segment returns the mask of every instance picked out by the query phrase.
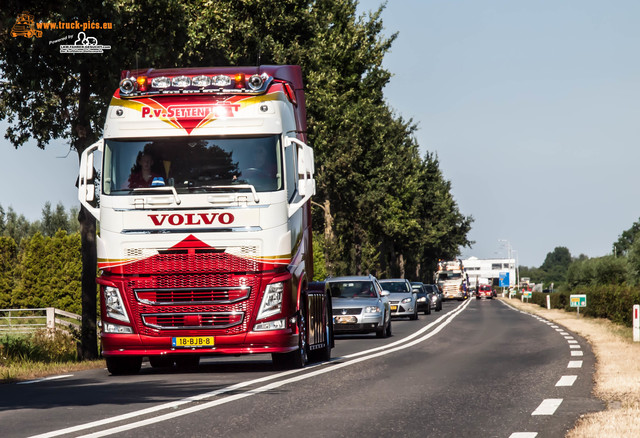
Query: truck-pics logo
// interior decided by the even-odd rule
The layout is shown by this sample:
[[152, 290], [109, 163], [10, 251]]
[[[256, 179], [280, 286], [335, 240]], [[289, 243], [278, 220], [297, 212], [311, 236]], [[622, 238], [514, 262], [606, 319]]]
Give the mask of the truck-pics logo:
[[172, 225], [172, 226], [193, 225], [211, 225], [216, 222], [223, 225], [227, 225], [234, 222], [235, 218], [232, 213], [188, 213], [186, 214], [149, 214], [148, 216], [152, 221], [155, 226]]
[[24, 11], [17, 16], [16, 22], [13, 26], [11, 30], [11, 36], [16, 37], [20, 36], [28, 38], [35, 36], [39, 38], [42, 37], [42, 31], [36, 29], [34, 20], [34, 16], [30, 14], [26, 11]]

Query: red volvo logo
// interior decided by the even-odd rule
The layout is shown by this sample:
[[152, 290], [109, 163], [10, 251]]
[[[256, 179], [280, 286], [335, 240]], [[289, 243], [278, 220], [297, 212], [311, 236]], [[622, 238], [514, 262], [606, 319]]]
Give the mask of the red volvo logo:
[[165, 225], [174, 226], [180, 226], [185, 225], [189, 226], [202, 225], [212, 225], [215, 223], [226, 225], [233, 223], [235, 218], [232, 213], [192, 213], [180, 214], [176, 213], [172, 214], [147, 214], [155, 226], [161, 226]]

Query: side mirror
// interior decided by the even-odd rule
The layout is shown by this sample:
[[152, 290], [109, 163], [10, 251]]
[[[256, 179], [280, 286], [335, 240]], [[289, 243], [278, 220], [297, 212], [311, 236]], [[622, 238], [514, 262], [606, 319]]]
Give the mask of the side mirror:
[[386, 290], [382, 290], [381, 294], [379, 294], [383, 297], [391, 295], [390, 294], [390, 292]]

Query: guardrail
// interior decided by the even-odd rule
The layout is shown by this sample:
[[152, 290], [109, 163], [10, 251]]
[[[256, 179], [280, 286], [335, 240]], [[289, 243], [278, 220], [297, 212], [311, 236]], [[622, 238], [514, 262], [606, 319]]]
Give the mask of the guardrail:
[[79, 330], [82, 317], [76, 314], [51, 307], [45, 308], [15, 309], [0, 309], [0, 334], [5, 333], [27, 333], [42, 329], [46, 329], [50, 331], [60, 330], [69, 331], [70, 328]]

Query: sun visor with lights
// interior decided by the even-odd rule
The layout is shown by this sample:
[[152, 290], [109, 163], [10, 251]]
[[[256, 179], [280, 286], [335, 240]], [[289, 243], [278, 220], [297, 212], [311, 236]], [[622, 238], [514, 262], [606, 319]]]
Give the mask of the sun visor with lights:
[[260, 94], [265, 92], [273, 79], [270, 75], [264, 73], [260, 75], [255, 74], [248, 77], [243, 73], [229, 75], [220, 74], [211, 76], [207, 75], [186, 76], [186, 75], [148, 77], [143, 75], [136, 77], [127, 77], [121, 80], [119, 87], [120, 91], [120, 97], [135, 97], [153, 95], [196, 94], [225, 94], [229, 93], [240, 94]]

